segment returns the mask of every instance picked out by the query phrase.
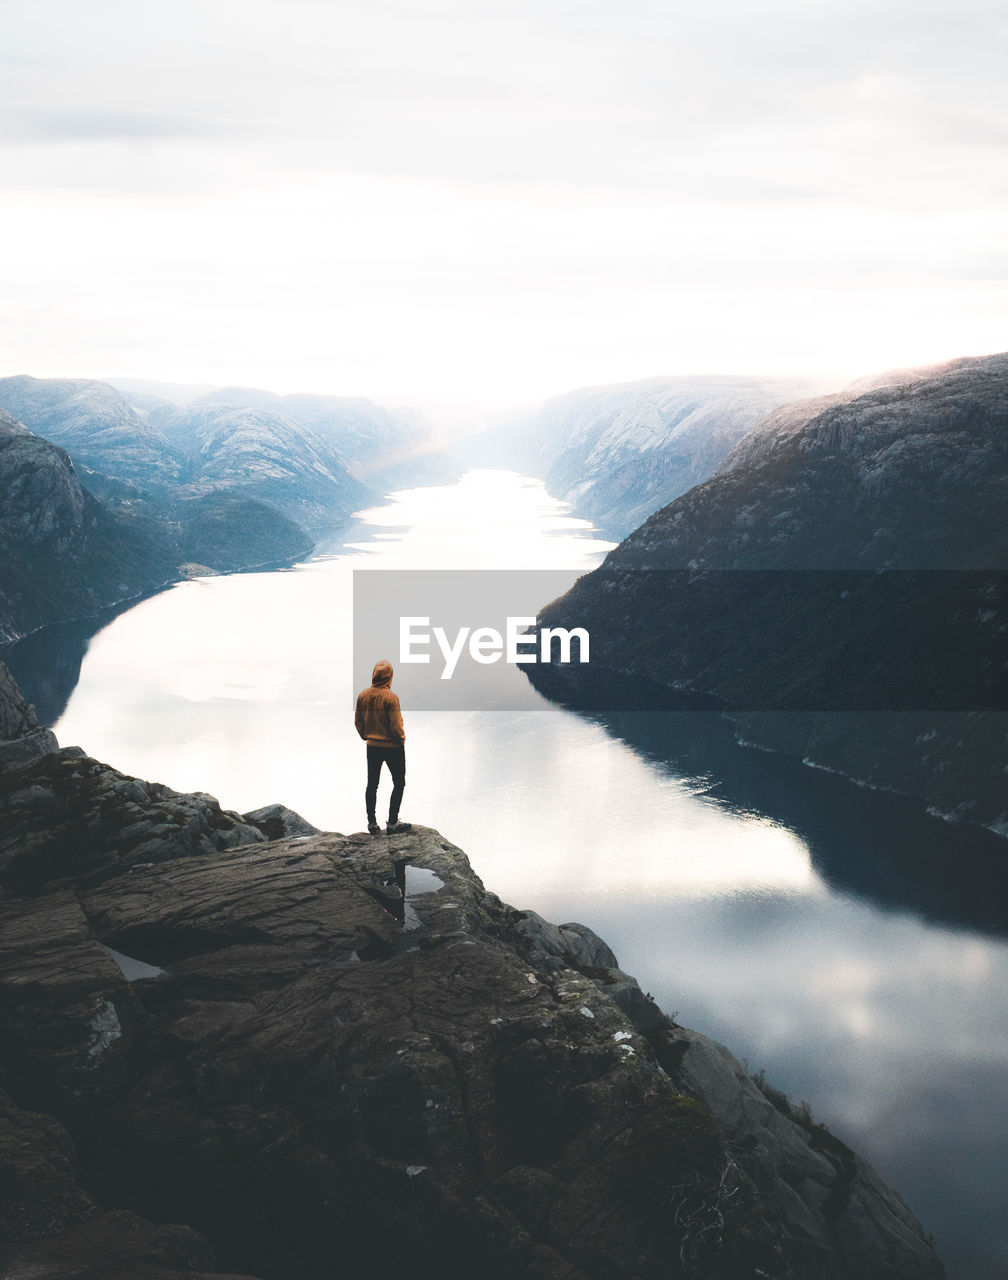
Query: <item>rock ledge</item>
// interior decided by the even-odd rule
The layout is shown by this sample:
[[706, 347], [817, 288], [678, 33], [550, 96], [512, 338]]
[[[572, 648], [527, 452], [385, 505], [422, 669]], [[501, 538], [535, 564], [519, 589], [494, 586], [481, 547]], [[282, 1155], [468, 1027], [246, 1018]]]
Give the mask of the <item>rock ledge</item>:
[[[854, 1153], [820, 1127], [796, 1121], [773, 1091], [762, 1092], [725, 1049], [665, 1017], [587, 926], [549, 923], [488, 894], [463, 852], [430, 827], [393, 837], [308, 832], [269, 841], [252, 819], [120, 774], [73, 749], [6, 764], [0, 778], [0, 1265], [6, 1277], [156, 1280], [235, 1275], [281, 1280], [413, 1275], [501, 1280], [666, 1280], [667, 1276], [939, 1280], [945, 1273], [909, 1210]], [[296, 814], [274, 810], [257, 816], [298, 829]]]

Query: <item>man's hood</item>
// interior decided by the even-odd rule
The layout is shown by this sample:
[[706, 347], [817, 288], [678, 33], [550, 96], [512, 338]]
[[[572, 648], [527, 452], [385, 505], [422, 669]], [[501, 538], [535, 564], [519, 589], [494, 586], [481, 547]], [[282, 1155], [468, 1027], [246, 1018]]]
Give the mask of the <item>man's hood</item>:
[[379, 660], [374, 667], [372, 675], [372, 685], [382, 687], [390, 685], [393, 675], [393, 668], [390, 662], [386, 660]]

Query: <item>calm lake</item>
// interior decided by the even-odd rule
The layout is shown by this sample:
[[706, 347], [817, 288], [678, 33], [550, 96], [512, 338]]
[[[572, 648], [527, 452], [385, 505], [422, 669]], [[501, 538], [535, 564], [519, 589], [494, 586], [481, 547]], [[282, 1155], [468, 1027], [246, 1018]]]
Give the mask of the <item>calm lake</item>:
[[[489, 890], [558, 922], [578, 920], [598, 931], [667, 1013], [727, 1044], [752, 1073], [759, 1069], [874, 1164], [933, 1233], [953, 1280], [1001, 1280], [1008, 1272], [1008, 952], [1004, 894], [1008, 844], [928, 818], [916, 807], [778, 757], [735, 746], [727, 723], [710, 712], [581, 715], [546, 702], [515, 667], [499, 667], [500, 679], [512, 682], [506, 710], [412, 710], [404, 692], [409, 773], [402, 817], [437, 828], [466, 851]], [[353, 729], [352, 585], [353, 569], [555, 569], [566, 583], [598, 564], [609, 546], [534, 481], [507, 472], [471, 472], [456, 485], [401, 492], [361, 516], [343, 538], [293, 569], [189, 581], [132, 607], [90, 637], [79, 627], [56, 628], [2, 655], [64, 745], [76, 744], [130, 774], [213, 795], [239, 812], [280, 800], [322, 828], [348, 832], [363, 829], [364, 750]]]

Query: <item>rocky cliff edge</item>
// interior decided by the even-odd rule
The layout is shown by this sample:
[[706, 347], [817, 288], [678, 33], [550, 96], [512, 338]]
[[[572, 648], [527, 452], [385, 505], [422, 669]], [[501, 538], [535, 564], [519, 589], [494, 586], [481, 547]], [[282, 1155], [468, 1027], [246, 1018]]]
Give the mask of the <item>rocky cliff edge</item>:
[[[909, 1210], [850, 1149], [752, 1080], [726, 1049], [666, 1018], [588, 927], [551, 924], [486, 892], [463, 852], [429, 827], [394, 837], [320, 833], [279, 805], [244, 816], [223, 811], [215, 800], [129, 778], [71, 748], [0, 760], [0, 1271], [8, 1279], [164, 1280], [241, 1274], [287, 1280], [358, 1275], [561, 1280], [673, 1276], [939, 1280], [944, 1271]], [[0, 684], [1, 733], [37, 732], [6, 675]]]

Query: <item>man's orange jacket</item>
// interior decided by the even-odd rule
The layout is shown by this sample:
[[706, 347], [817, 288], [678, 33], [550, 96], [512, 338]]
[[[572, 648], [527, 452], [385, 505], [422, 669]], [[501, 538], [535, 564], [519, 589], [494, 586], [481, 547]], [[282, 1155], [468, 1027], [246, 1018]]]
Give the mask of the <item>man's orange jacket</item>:
[[361, 691], [357, 700], [355, 714], [355, 726], [360, 736], [370, 745], [386, 747], [398, 747], [404, 745], [405, 733], [399, 699], [390, 687], [393, 671], [391, 664], [386, 661], [379, 661], [374, 667], [371, 686]]

